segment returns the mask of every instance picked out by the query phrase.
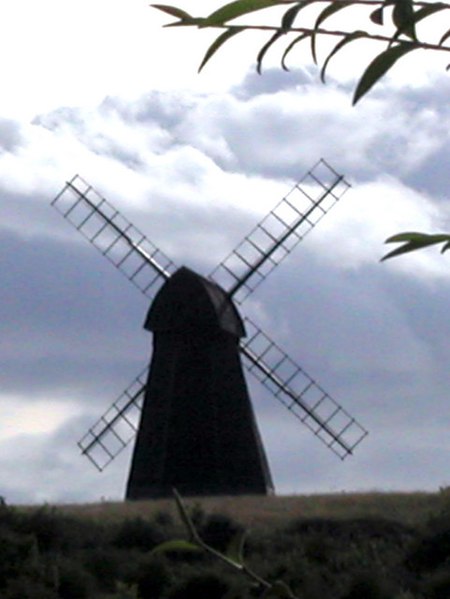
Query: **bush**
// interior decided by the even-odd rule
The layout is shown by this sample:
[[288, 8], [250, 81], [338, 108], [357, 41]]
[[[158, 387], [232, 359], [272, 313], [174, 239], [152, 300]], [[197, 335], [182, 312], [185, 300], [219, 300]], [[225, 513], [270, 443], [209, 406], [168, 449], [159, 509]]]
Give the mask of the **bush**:
[[448, 599], [450, 596], [450, 573], [447, 568], [438, 571], [434, 573], [427, 579], [423, 585], [424, 595], [427, 599]]
[[94, 587], [92, 576], [83, 568], [75, 562], [65, 562], [59, 565], [59, 571], [58, 592], [60, 599], [88, 599], [90, 596]]
[[176, 586], [168, 596], [169, 599], [195, 599], [199, 598], [212, 599], [223, 599], [228, 593], [228, 597], [232, 588], [228, 580], [214, 573], [205, 573], [192, 576], [185, 581]]
[[420, 571], [430, 570], [438, 567], [450, 558], [450, 529], [447, 529], [421, 539], [414, 549], [408, 554], [407, 563], [412, 569]]
[[78, 518], [58, 514], [56, 510], [45, 506], [28, 513], [22, 513], [18, 519], [17, 528], [20, 532], [35, 535], [38, 543], [39, 550], [43, 552], [51, 552], [55, 553], [66, 552], [96, 543], [98, 544], [100, 535], [100, 528], [91, 522], [84, 521]]
[[165, 540], [165, 536], [159, 526], [140, 517], [128, 519], [120, 524], [113, 537], [112, 542], [113, 546], [123, 549], [138, 549], [142, 551], [149, 551]]
[[25, 570], [30, 569], [35, 556], [36, 540], [33, 536], [29, 535], [18, 534], [12, 531], [4, 530], [0, 530], [0, 588], [5, 587], [9, 580], [16, 578]]
[[219, 514], [212, 514], [206, 518], [199, 530], [200, 536], [207, 544], [220, 551], [225, 552], [236, 535], [243, 531], [243, 527], [228, 516]]
[[120, 579], [123, 572], [126, 568], [124, 557], [119, 549], [99, 547], [101, 548], [88, 550], [83, 553], [83, 563], [85, 568], [94, 578], [99, 589], [109, 592], [113, 592], [116, 587], [116, 581]]
[[171, 570], [164, 559], [158, 556], [149, 556], [140, 563], [136, 576], [135, 581], [137, 585], [138, 595], [140, 599], [159, 599], [172, 582]]
[[378, 517], [367, 517], [344, 520], [325, 518], [302, 518], [295, 520], [287, 526], [287, 532], [303, 535], [313, 533], [318, 533], [330, 538], [344, 540], [352, 540], [364, 538], [369, 539], [380, 539], [402, 545], [405, 540], [409, 540], [414, 534], [413, 529], [401, 523]]
[[9, 582], [7, 586], [1, 595], [2, 599], [58, 599], [58, 596], [55, 591], [43, 583], [27, 576], [23, 575]]
[[395, 595], [393, 590], [381, 574], [369, 572], [365, 573], [362, 573], [354, 577], [347, 592], [343, 595], [341, 599], [392, 599]]

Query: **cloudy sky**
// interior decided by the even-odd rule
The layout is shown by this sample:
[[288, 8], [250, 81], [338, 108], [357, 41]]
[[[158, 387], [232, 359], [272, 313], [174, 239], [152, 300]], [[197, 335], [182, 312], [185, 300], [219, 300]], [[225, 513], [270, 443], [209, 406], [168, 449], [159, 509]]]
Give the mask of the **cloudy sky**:
[[[449, 77], [438, 57], [409, 59], [355, 108], [351, 107], [352, 73], [344, 59], [337, 60], [325, 87], [304, 51], [288, 74], [269, 62], [262, 77], [254, 73], [253, 62], [259, 39], [232, 42], [200, 76], [195, 73], [211, 34], [161, 29], [167, 19], [140, 0], [26, 0], [0, 8], [4, 28], [0, 42], [2, 92], [0, 96], [0, 382], [0, 494], [10, 503], [91, 501], [123, 498], [131, 447], [100, 475], [79, 453], [75, 443], [148, 362], [152, 338], [141, 328], [149, 302], [49, 206], [52, 199], [76, 172], [85, 177], [178, 265], [186, 264], [207, 274], [321, 156], [352, 183], [351, 191], [242, 307], [243, 314], [251, 317], [371, 433], [344, 463], [322, 445], [259, 385], [249, 381], [252, 398], [279, 494], [371, 490], [435, 490], [449, 483], [448, 463], [450, 414], [448, 391], [450, 381], [449, 320], [450, 262], [434, 250], [380, 264], [385, 237], [404, 230], [450, 231], [447, 158], [450, 150]], [[178, 1], [187, 11], [196, 4], [191, 0]]]

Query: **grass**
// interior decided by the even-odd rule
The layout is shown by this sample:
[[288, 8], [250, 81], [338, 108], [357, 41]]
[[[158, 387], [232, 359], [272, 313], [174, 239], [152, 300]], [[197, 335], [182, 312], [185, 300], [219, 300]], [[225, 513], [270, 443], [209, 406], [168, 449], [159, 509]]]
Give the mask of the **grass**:
[[[447, 599], [450, 595], [450, 487], [434, 492], [396, 492], [344, 493], [286, 496], [256, 496], [183, 498], [202, 540], [219, 551], [224, 551], [236, 537], [236, 532], [243, 528], [251, 530], [246, 542], [245, 557], [250, 569], [269, 582], [280, 580], [287, 584], [303, 599]], [[188, 536], [179, 518], [174, 498], [134, 502], [107, 502], [74, 505], [66, 504], [0, 509], [0, 542], [0, 563], [16, 565], [16, 570], [0, 568], [0, 595], [6, 599], [17, 599], [16, 586], [20, 583], [30, 594], [20, 595], [20, 599], [49, 599], [52, 591], [51, 599], [72, 599], [63, 586], [76, 587], [79, 599], [121, 599], [128, 597], [143, 599], [178, 599], [192, 596], [192, 592], [210, 599], [222, 599], [224, 588], [234, 589], [232, 597], [247, 599], [255, 596], [249, 581], [210, 555], [186, 554], [153, 554], [152, 550], [162, 542]], [[119, 586], [136, 587], [138, 593], [118, 592]], [[36, 595], [36, 586], [39, 582], [44, 594]]]
[[[218, 513], [227, 515], [235, 519], [247, 528], [259, 528], [268, 525], [278, 527], [297, 518], [320, 518], [347, 519], [363, 517], [379, 517], [391, 519], [412, 526], [419, 526], [427, 521], [430, 516], [441, 509], [444, 501], [450, 502], [450, 495], [445, 489], [437, 492], [380, 492], [282, 496], [252, 496], [184, 498], [188, 507], [201, 509], [210, 514]], [[110, 522], [139, 516], [150, 519], [159, 513], [170, 514], [174, 519], [178, 518], [174, 501], [170, 499], [129, 502], [106, 502], [87, 504], [74, 504], [56, 505], [55, 509], [60, 512], [85, 518]]]

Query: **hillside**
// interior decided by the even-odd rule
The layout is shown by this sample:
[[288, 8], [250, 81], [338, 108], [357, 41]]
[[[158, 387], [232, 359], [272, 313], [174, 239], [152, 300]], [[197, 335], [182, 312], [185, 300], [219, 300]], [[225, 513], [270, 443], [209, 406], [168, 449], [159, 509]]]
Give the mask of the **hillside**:
[[[277, 527], [297, 518], [333, 518], [388, 517], [405, 524], [418, 525], [426, 521], [429, 516], [441, 508], [450, 498], [450, 491], [443, 490], [435, 493], [428, 492], [400, 493], [379, 492], [363, 493], [345, 493], [314, 495], [272, 496], [209, 497], [205, 498], [183, 498], [188, 506], [200, 506], [208, 514], [218, 513], [227, 515], [238, 521], [247, 528], [263, 526]], [[170, 498], [161, 500], [126, 502], [104, 502], [100, 503], [54, 506], [59, 512], [87, 518], [102, 519], [112, 521], [139, 516], [150, 519], [160, 512], [167, 512], [173, 517], [177, 517], [175, 502]]]
[[[450, 592], [450, 490], [444, 489], [434, 493], [346, 493], [308, 496], [185, 498], [184, 502], [201, 537], [208, 545], [222, 552], [233, 546], [244, 530], [248, 530], [244, 552], [246, 563], [257, 575], [270, 582], [280, 580], [289, 585], [299, 599], [449, 599]], [[249, 599], [261, 597], [264, 589], [239, 572], [205, 552], [155, 551], [162, 543], [187, 536], [172, 499], [141, 502], [19, 507], [0, 506], [0, 598], [5, 599], [206, 599]]]

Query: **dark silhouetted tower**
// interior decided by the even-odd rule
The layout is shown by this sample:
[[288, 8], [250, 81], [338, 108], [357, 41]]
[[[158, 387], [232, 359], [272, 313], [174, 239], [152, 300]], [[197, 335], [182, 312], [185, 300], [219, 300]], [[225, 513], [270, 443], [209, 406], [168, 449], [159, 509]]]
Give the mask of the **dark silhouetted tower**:
[[240, 338], [245, 334], [243, 322], [227, 294], [216, 284], [183, 267], [176, 272], [162, 287], [151, 306], [145, 325], [146, 329], [153, 332], [153, 353], [127, 489], [127, 498], [136, 499], [171, 495], [174, 486], [184, 495], [212, 495], [265, 494], [273, 490], [270, 474], [243, 374], [239, 349]]

